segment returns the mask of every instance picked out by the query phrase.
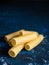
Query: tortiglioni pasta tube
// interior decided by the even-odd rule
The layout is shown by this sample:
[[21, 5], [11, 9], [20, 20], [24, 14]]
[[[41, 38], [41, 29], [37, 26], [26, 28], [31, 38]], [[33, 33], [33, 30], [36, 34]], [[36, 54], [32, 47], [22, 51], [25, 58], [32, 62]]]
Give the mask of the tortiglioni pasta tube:
[[21, 35], [26, 35], [34, 32], [36, 31], [29, 31], [25, 30], [21, 32], [23, 34]]
[[8, 54], [12, 57], [16, 57], [20, 51], [24, 48], [24, 45], [19, 45], [15, 47], [12, 47], [8, 52]]
[[33, 41], [31, 41], [25, 44], [25, 48], [28, 52], [29, 51], [34, 48], [39, 44], [41, 43], [44, 38], [44, 36], [42, 35], [38, 35], [38, 37]]
[[32, 33], [25, 35], [18, 37], [13, 38], [10, 42], [12, 45], [13, 46], [15, 46], [19, 44], [23, 44], [32, 40], [36, 39], [38, 35], [38, 33], [36, 32], [32, 32]]
[[25, 31], [23, 30], [23, 29], [16, 32], [6, 35], [5, 34], [5, 39], [7, 42], [13, 38], [14, 37], [22, 35], [21, 32], [21, 31]]

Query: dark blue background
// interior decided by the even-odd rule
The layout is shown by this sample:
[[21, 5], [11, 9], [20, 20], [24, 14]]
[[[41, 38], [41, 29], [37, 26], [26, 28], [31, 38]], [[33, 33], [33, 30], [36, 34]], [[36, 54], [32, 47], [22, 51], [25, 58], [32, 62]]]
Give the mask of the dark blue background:
[[[47, 2], [43, 3], [37, 2], [39, 3], [35, 2], [30, 2], [26, 3], [28, 2], [24, 3], [25, 2], [22, 3], [18, 2], [20, 3], [16, 3], [8, 4], [8, 3], [0, 5], [0, 65], [49, 65], [49, 6]], [[7, 34], [21, 29], [23, 29], [35, 31], [39, 32], [39, 33], [44, 35], [45, 37], [44, 41], [42, 43], [32, 50], [28, 52], [24, 50], [22, 50], [16, 58], [12, 58], [7, 54], [9, 53], [7, 53], [10, 47], [9, 46], [4, 40], [3, 38], [5, 34]]]

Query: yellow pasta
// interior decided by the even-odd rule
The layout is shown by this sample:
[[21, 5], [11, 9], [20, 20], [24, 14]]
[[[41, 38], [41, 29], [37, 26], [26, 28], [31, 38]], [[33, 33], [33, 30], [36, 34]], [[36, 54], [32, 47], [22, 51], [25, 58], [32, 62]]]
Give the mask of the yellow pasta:
[[12, 46], [12, 44], [10, 42], [11, 39], [15, 37], [21, 36], [27, 34], [32, 33], [34, 31], [29, 31], [25, 30], [21, 29], [23, 30], [20, 30], [16, 32], [9, 34], [5, 36], [5, 40], [7, 41], [10, 46]]
[[23, 29], [16, 32], [6, 35], [5, 34], [5, 39], [7, 42], [13, 38], [14, 37], [22, 35], [21, 31], [25, 31], [23, 30]]
[[13, 38], [10, 42], [12, 45], [13, 46], [15, 46], [19, 44], [23, 44], [30, 41], [31, 40], [35, 40], [33, 39], [37, 38], [38, 34], [37, 32], [32, 32], [32, 33], [25, 35], [18, 37]]
[[16, 32], [6, 35], [5, 34], [5, 39], [8, 43], [9, 41], [10, 40], [15, 37], [27, 34], [34, 32], [32, 31], [28, 31], [23, 29], [21, 30], [20, 30]]
[[29, 51], [34, 48], [39, 44], [41, 43], [44, 38], [44, 36], [42, 35], [38, 35], [38, 37], [36, 39], [29, 42], [25, 44], [25, 48], [28, 52]]
[[12, 47], [8, 52], [8, 54], [12, 57], [16, 57], [19, 53], [24, 47], [24, 45], [19, 45], [15, 47]]
[[29, 31], [25, 30], [21, 32], [23, 34], [21, 35], [26, 35], [34, 32], [36, 31]]

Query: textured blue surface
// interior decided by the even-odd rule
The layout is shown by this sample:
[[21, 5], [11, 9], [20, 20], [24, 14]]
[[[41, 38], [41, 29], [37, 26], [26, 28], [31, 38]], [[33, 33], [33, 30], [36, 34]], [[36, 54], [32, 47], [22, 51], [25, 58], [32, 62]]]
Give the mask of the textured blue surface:
[[[22, 7], [10, 6], [5, 6], [5, 5], [0, 7], [0, 65], [49, 65], [49, 15], [48, 4], [42, 4], [34, 3], [33, 6], [28, 7], [30, 6], [25, 7], [27, 6]], [[9, 48], [10, 48], [8, 44], [4, 41], [3, 36], [6, 34], [19, 30], [20, 29], [32, 30], [33, 32], [33, 30], [38, 32], [44, 35], [45, 37], [44, 41], [39, 45], [35, 48], [28, 52], [26, 50], [22, 50], [16, 58], [12, 58], [9, 56], [8, 56], [7, 52]]]

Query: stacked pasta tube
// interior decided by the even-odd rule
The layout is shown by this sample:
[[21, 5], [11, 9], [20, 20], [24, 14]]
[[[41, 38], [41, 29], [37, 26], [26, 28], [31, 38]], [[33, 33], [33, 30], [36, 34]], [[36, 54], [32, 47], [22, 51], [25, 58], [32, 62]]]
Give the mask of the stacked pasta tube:
[[44, 38], [44, 36], [43, 35], [38, 33], [39, 32], [33, 31], [28, 31], [23, 29], [21, 30], [20, 30], [16, 32], [6, 35], [5, 36], [6, 43], [7, 41], [8, 43], [11, 47], [11, 49], [9, 49], [8, 54], [12, 57], [16, 57], [23, 48], [24, 48], [28, 51], [29, 51], [34, 48], [41, 43]]

